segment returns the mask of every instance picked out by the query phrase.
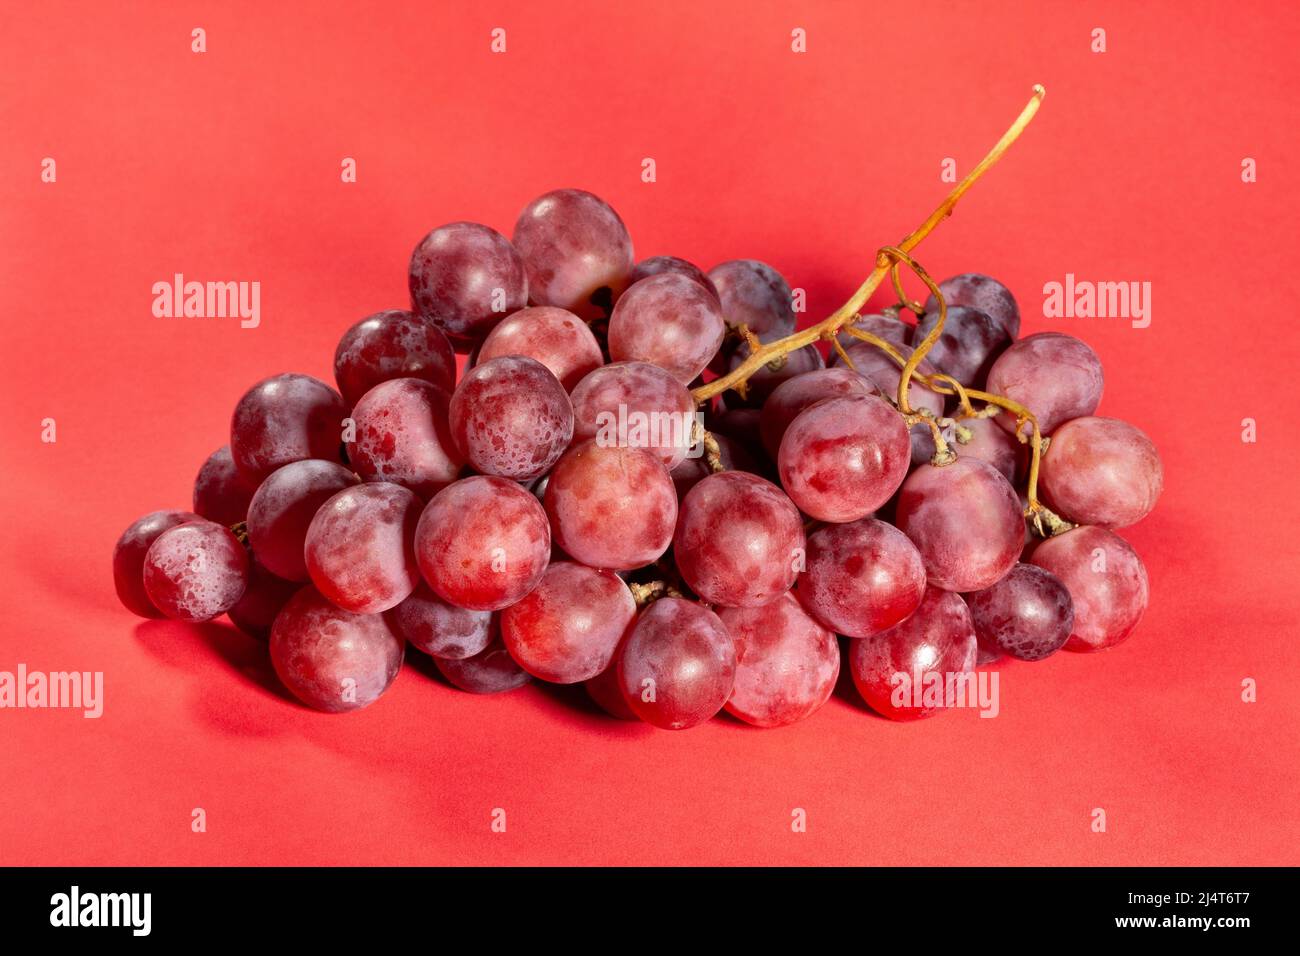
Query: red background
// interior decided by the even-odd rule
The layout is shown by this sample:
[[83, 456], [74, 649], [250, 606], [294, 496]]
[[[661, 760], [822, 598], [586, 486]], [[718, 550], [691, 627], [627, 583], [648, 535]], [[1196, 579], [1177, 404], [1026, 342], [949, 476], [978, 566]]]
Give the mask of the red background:
[[[488, 4], [411, 3], [385, 10], [352, 4], [9, 5], [0, 28], [0, 348], [2, 483], [8, 545], [0, 550], [0, 669], [104, 670], [106, 711], [98, 722], [67, 711], [0, 711], [0, 864], [460, 863], [1296, 864], [1299, 727], [1294, 421], [1287, 409], [1298, 355], [1294, 156], [1300, 32], [1294, 5], [1029, 3]], [[1157, 512], [1126, 533], [1149, 566], [1152, 606], [1134, 638], [1108, 653], [1004, 666], [999, 718], [959, 710], [912, 726], [876, 719], [847, 690], [806, 723], [768, 733], [723, 718], [684, 735], [604, 719], [576, 691], [534, 687], [489, 700], [454, 691], [417, 661], [375, 707], [348, 717], [319, 716], [282, 698], [259, 645], [222, 622], [196, 628], [134, 619], [115, 602], [108, 565], [115, 536], [143, 511], [188, 505], [193, 473], [225, 436], [232, 404], [251, 382], [285, 369], [329, 378], [336, 337], [363, 314], [405, 304], [406, 257], [424, 231], [451, 219], [478, 219], [508, 233], [522, 204], [550, 187], [583, 186], [610, 200], [629, 225], [640, 257], [673, 252], [706, 266], [733, 256], [768, 260], [808, 293], [808, 322], [840, 304], [868, 271], [876, 247], [902, 239], [942, 198], [941, 159], [967, 172], [1016, 114], [1038, 81], [1049, 94], [1028, 134], [915, 254], [936, 277], [974, 269], [998, 275], [1021, 299], [1026, 333], [1053, 327], [1085, 337], [1107, 365], [1102, 413], [1132, 419], [1158, 442], [1167, 476]], [[260, 280], [263, 324], [152, 318], [150, 285], [178, 272], [197, 280]], [[1151, 281], [1153, 322], [1042, 318], [1042, 285], [1070, 273], [1092, 281]], [[507, 28], [508, 53], [489, 52], [489, 30]], [[359, 182], [340, 183], [342, 157], [358, 159]], [[207, 29], [208, 53], [190, 52], [192, 27]], [[39, 441], [44, 416], [58, 420], [58, 443]], [[57, 159], [58, 183], [39, 181], [44, 156]], [[792, 28], [807, 29], [808, 53], [790, 52]], [[1258, 443], [1241, 442], [1242, 418], [1258, 419]], [[489, 832], [492, 808], [506, 808], [508, 832]], [[1108, 52], [1090, 52], [1092, 28], [1107, 29]], [[791, 833], [793, 807], [808, 811], [808, 833]], [[1259, 182], [1241, 182], [1245, 156], [1259, 161]], [[642, 158], [657, 160], [658, 182], [640, 182]], [[190, 832], [192, 808], [207, 810], [207, 833]], [[1107, 833], [1090, 832], [1092, 808], [1107, 810]], [[1258, 681], [1258, 703], [1240, 701], [1245, 677]]]

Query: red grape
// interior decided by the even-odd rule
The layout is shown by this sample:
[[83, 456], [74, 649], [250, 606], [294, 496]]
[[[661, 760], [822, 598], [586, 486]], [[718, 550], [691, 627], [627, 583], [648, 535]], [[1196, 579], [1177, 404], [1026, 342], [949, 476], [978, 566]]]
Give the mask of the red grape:
[[[773, 369], [768, 363], [762, 366], [747, 379], [747, 395], [744, 401], [749, 405], [760, 408], [777, 387], [793, 378], [802, 376], [825, 368], [825, 361], [815, 346], [809, 345], [787, 354], [779, 368]], [[728, 361], [729, 371], [735, 371], [751, 354], [748, 344], [742, 343], [732, 353]]]
[[808, 717], [826, 703], [834, 689], [840, 670], [840, 655], [836, 636], [808, 615], [794, 596], [787, 592], [769, 604], [754, 608], [719, 608], [718, 616], [735, 643], [737, 656], [734, 688], [726, 705], [728, 712], [750, 724], [761, 727], [785, 726]]
[[161, 533], [184, 523], [199, 520], [201, 516], [192, 512], [173, 510], [163, 510], [150, 513], [136, 520], [122, 534], [115, 545], [113, 557], [113, 570], [115, 589], [121, 602], [128, 610], [142, 617], [155, 618], [163, 616], [144, 590], [143, 571], [145, 556], [149, 548]]
[[[845, 350], [858, 374], [891, 401], [896, 403], [902, 368], [882, 351], [866, 343], [858, 343]], [[944, 397], [913, 380], [908, 386], [908, 399], [912, 410], [928, 410], [935, 418], [943, 415], [945, 404]], [[930, 426], [919, 422], [910, 429], [911, 461], [914, 465], [929, 461], [933, 456], [935, 450]], [[931, 374], [936, 370], [924, 359], [916, 369], [923, 374]], [[905, 359], [911, 357], [912, 349], [908, 346], [897, 349]], [[836, 354], [832, 363], [835, 367], [842, 362]]]
[[[685, 495], [701, 481], [714, 472], [704, 454], [698, 457], [684, 459], [672, 469], [670, 474], [678, 496], [679, 506]], [[725, 471], [736, 471], [755, 472], [758, 464], [742, 445], [726, 435], [719, 434], [713, 436], [718, 448], [720, 461]]]
[[[583, 440], [605, 435], [599, 443], [643, 448], [653, 451], [670, 469], [682, 462], [690, 448], [696, 405], [688, 389], [664, 369], [642, 362], [618, 362], [598, 368], [583, 378], [573, 390], [571, 396], [575, 419], [574, 439]], [[627, 426], [618, 434], [620, 421]], [[615, 441], [610, 440], [611, 428], [616, 435]]]
[[235, 465], [246, 481], [256, 486], [273, 471], [294, 461], [314, 458], [339, 463], [342, 441], [342, 424], [347, 412], [342, 396], [323, 382], [305, 375], [286, 373], [260, 381], [240, 399], [232, 416], [230, 448]]
[[289, 601], [274, 621], [269, 644], [272, 663], [281, 681], [301, 702], [314, 709], [331, 713], [357, 710], [374, 702], [387, 690], [399, 672], [404, 654], [404, 644], [388, 627], [382, 614], [357, 614], [341, 609], [324, 598], [313, 586], [305, 586]]
[[387, 613], [388, 621], [394, 632], [420, 650], [436, 658], [463, 660], [483, 652], [497, 636], [497, 615], [492, 612], [465, 609], [449, 604], [435, 594], [425, 583], [421, 582], [410, 596]]
[[818, 621], [842, 635], [862, 639], [896, 625], [919, 607], [927, 584], [923, 558], [909, 539], [896, 528], [880, 520], [869, 518], [853, 522], [822, 527], [808, 538], [806, 569], [799, 579], [797, 593], [804, 606]]
[[1071, 522], [1111, 528], [1122, 528], [1136, 523], [1153, 510], [1163, 486], [1163, 470], [1161, 461], [1153, 443], [1141, 430], [1122, 420], [1098, 417], [1084, 417], [1071, 420], [1056, 429], [1041, 464], [1040, 485], [1046, 502]]
[[148, 598], [166, 617], [189, 622], [208, 621], [227, 611], [241, 598], [248, 583], [248, 554], [244, 547], [229, 529], [210, 521], [202, 519], [174, 526], [160, 534], [149, 547], [143, 563], [143, 584]]
[[635, 266], [627, 278], [629, 286], [645, 278], [666, 272], [677, 273], [688, 277], [705, 287], [715, 299], [719, 299], [719, 293], [713, 282], [703, 270], [686, 260], [672, 256], [656, 256], [642, 261]]
[[763, 446], [773, 458], [777, 457], [782, 439], [791, 422], [804, 410], [822, 399], [852, 395], [869, 395], [874, 393], [873, 386], [859, 374], [846, 368], [831, 368], [808, 372], [781, 383], [772, 393], [763, 405], [760, 417], [760, 433]]
[[514, 229], [514, 243], [526, 265], [531, 302], [567, 309], [586, 319], [604, 316], [625, 287], [634, 261], [632, 242], [621, 219], [609, 205], [591, 193], [575, 189], [561, 189], [544, 194], [528, 204], [521, 213]]
[[514, 660], [532, 675], [557, 684], [579, 683], [606, 671], [622, 638], [636, 616], [636, 604], [627, 585], [614, 572], [594, 569], [573, 562], [561, 561], [549, 565], [539, 585], [521, 600], [501, 612], [501, 637]]
[[1073, 605], [1073, 627], [1064, 649], [1071, 651], [1096, 651], [1114, 646], [1127, 638], [1139, 622], [1148, 604], [1149, 593], [1147, 572], [1139, 556], [1126, 541], [1109, 530], [1092, 526], [1083, 526], [1045, 540], [1034, 549], [1029, 561], [1055, 575], [1068, 589]]
[[668, 272], [649, 277], [633, 285], [618, 299], [609, 322], [608, 342], [611, 358], [617, 361], [644, 361], [665, 369], [684, 384], [688, 384], [705, 369], [720, 347], [726, 333], [720, 303], [704, 286], [681, 274]]
[[664, 729], [687, 729], [710, 719], [722, 709], [733, 691], [736, 673], [736, 652], [734, 642], [717, 615], [700, 604], [677, 598], [660, 598], [641, 613], [619, 655], [619, 682], [627, 704], [642, 720]]
[[414, 248], [409, 267], [409, 288], [415, 312], [441, 329], [458, 350], [465, 351], [482, 340], [506, 315], [524, 307], [528, 301], [529, 285], [522, 257], [504, 236], [487, 226], [469, 222], [454, 222], [434, 229]]
[[360, 476], [368, 481], [387, 481], [407, 487], [426, 500], [458, 477], [465, 460], [453, 440], [448, 420], [450, 395], [440, 387], [419, 379], [401, 378], [381, 383], [367, 392], [352, 412], [356, 438], [347, 445], [350, 462]]
[[743, 324], [757, 336], [782, 337], [793, 333], [796, 323], [790, 286], [777, 270], [759, 260], [731, 260], [715, 266], [707, 273], [717, 290], [726, 324], [734, 328]]
[[532, 676], [515, 662], [498, 638], [481, 652], [466, 659], [433, 658], [436, 667], [448, 681], [461, 690], [477, 694], [491, 694], [513, 690], [526, 684], [532, 680]]
[[956, 443], [954, 438], [948, 444], [960, 456], [969, 457], [987, 462], [1007, 478], [1009, 482], [1014, 482], [1025, 466], [1028, 455], [1028, 446], [1020, 443], [1014, 436], [996, 424], [997, 419], [985, 418], [963, 419], [959, 424], [971, 430], [971, 440], [965, 444]]
[[992, 587], [964, 595], [981, 649], [997, 656], [1005, 654], [1021, 660], [1037, 661], [1049, 656], [1065, 644], [1073, 628], [1073, 603], [1067, 587], [1053, 574], [1035, 565], [1019, 563]]
[[[979, 309], [958, 306], [948, 308], [942, 333], [926, 354], [925, 360], [939, 370], [967, 386], [977, 388], [982, 387], [993, 363], [1011, 343], [1012, 339], [1001, 324]], [[917, 348], [938, 322], [938, 311], [923, 315], [913, 333], [912, 345]]]
[[[870, 637], [852, 641], [849, 653], [849, 666], [855, 685], [868, 705], [879, 714], [899, 722], [934, 716], [950, 703], [946, 692], [950, 683], [974, 670], [977, 654], [977, 642], [968, 608], [958, 594], [928, 587], [921, 604], [915, 612], [893, 628]], [[924, 694], [928, 686], [935, 697]]]
[[756, 475], [740, 472], [721, 472], [701, 480], [684, 498], [673, 542], [675, 560], [686, 583], [706, 602], [736, 607], [752, 607], [765, 605], [793, 586], [806, 543], [799, 512], [781, 489]]
[[641, 448], [604, 447], [590, 439], [569, 449], [552, 471], [545, 494], [545, 505], [559, 546], [570, 556], [588, 566], [613, 570], [629, 570], [651, 564], [669, 548], [678, 514], [676, 492], [667, 470], [655, 454]]
[[392, 483], [366, 483], [340, 491], [323, 504], [312, 519], [305, 540], [305, 560], [312, 581], [323, 596], [340, 607], [361, 614], [378, 613], [396, 606], [411, 594], [420, 578], [413, 547], [414, 532], [424, 503], [410, 490]]
[[251, 550], [267, 570], [286, 580], [304, 582], [309, 578], [304, 552], [308, 529], [318, 509], [336, 493], [359, 482], [357, 477], [341, 465], [320, 460], [307, 460], [292, 463], [277, 470], [261, 484], [250, 503], [247, 528]]
[[235, 467], [229, 446], [224, 446], [211, 454], [204, 463], [196, 478], [193, 494], [194, 511], [205, 518], [227, 527], [245, 520], [249, 503], [256, 487], [245, 480]]
[[[1090, 347], [1077, 338], [1059, 333], [1049, 332], [1032, 335], [1012, 344], [994, 363], [987, 377], [987, 391], [1004, 396], [1026, 407], [1036, 416], [1042, 434], [1051, 434], [1061, 424], [1072, 419], [1090, 415], [1096, 410], [1103, 392], [1104, 376], [1100, 360]], [[1008, 432], [1015, 433], [1017, 417], [1005, 411], [994, 420]]]
[[616, 652], [614, 661], [604, 672], [586, 681], [584, 686], [592, 700], [609, 715], [622, 720], [639, 720], [637, 714], [633, 711], [624, 698], [620, 686]]
[[[859, 317], [848, 326], [870, 333], [902, 350], [906, 349], [910, 354], [910, 347], [914, 326], [896, 317], [876, 314]], [[837, 338], [846, 349], [851, 345], [864, 345], [869, 348], [875, 348], [868, 343], [863, 343], [858, 339], [841, 332]]]
[[882, 398], [871, 395], [852, 395], [825, 399], [805, 409], [791, 423], [781, 441], [777, 462], [784, 489], [803, 512], [819, 520], [838, 522], [853, 521], [871, 514], [891, 497], [906, 477], [911, 458], [911, 446], [905, 419]]
[[1025, 525], [1019, 498], [1008, 480], [988, 463], [966, 456], [944, 466], [922, 465], [915, 469], [902, 486], [896, 509], [896, 524], [915, 544], [925, 563], [929, 584], [946, 590], [970, 592], [991, 586], [1015, 565], [1024, 543]]
[[[1008, 289], [995, 279], [978, 273], [966, 273], [945, 280], [938, 285], [949, 308], [956, 306], [969, 307], [982, 311], [994, 320], [1005, 332], [1008, 338], [1014, 340], [1020, 333], [1020, 316], [1017, 303]], [[925, 313], [936, 313], [938, 308], [938, 301], [932, 294], [924, 304]]]
[[473, 367], [464, 377], [452, 397], [449, 408], [450, 429], [457, 447], [468, 462], [481, 473], [519, 480], [531, 480], [549, 471], [573, 438], [574, 418], [570, 399], [559, 381], [542, 363], [524, 356], [504, 356]]
[[300, 583], [287, 581], [270, 573], [255, 558], [249, 561], [249, 574], [248, 585], [239, 601], [227, 611], [228, 618], [243, 632], [262, 641], [267, 641], [276, 616], [285, 605], [302, 587]]
[[455, 386], [456, 360], [452, 346], [444, 333], [432, 322], [403, 310], [385, 310], [365, 318], [348, 329], [339, 341], [334, 358], [335, 377], [344, 398], [349, 405], [354, 405], [373, 387], [383, 382], [398, 378], [422, 379], [449, 391]]
[[567, 310], [539, 305], [523, 309], [506, 318], [491, 331], [476, 353], [474, 364], [482, 364], [497, 358], [512, 355], [529, 357], [541, 363], [559, 380], [566, 391], [571, 390], [583, 377], [603, 364], [601, 348], [586, 322]]
[[433, 591], [454, 606], [475, 610], [497, 610], [519, 601], [540, 582], [550, 557], [551, 537], [546, 515], [535, 497], [515, 483], [499, 477], [475, 476], [457, 481], [437, 494], [425, 509], [416, 528], [415, 547], [420, 570]]

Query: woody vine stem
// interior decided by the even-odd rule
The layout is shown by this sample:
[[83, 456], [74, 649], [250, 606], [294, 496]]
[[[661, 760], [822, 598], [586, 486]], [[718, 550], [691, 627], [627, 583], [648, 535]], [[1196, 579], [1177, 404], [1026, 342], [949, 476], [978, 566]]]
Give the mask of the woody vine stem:
[[[750, 345], [750, 355], [733, 371], [693, 390], [695, 400], [700, 403], [729, 389], [743, 389], [746, 381], [763, 367], [820, 340], [827, 340], [849, 367], [853, 367], [837, 338], [841, 332], [884, 351], [901, 369], [895, 404], [909, 427], [923, 423], [930, 427], [937, 450], [931, 464], [943, 467], [957, 458], [942, 435], [942, 428], [953, 425], [958, 444], [970, 440], [970, 432], [958, 424], [961, 420], [993, 416], [1005, 410], [1017, 416], [1016, 437], [1031, 448], [1025, 514], [1038, 534], [1046, 538], [1074, 527], [1044, 506], [1037, 497], [1037, 482], [1041, 457], [1047, 443], [1031, 410], [1004, 396], [964, 387], [949, 375], [920, 373], [919, 366], [943, 332], [948, 307], [936, 283], [909, 254], [938, 224], [951, 215], [957, 203], [971, 186], [1002, 157], [1033, 119], [1045, 95], [1045, 88], [1036, 84], [1031, 99], [993, 148], [952, 190], [924, 222], [897, 245], [882, 247], [877, 254], [875, 268], [845, 304], [820, 323], [762, 346], [745, 326], [737, 331]], [[924, 306], [908, 298], [903, 289], [899, 267], [906, 266], [923, 283], [938, 302], [938, 319], [932, 330], [907, 358], [888, 342], [853, 325], [873, 293], [888, 275], [900, 300], [891, 310], [906, 309], [921, 318]], [[928, 410], [912, 408], [907, 394], [913, 380], [939, 394], [958, 398], [953, 418], [937, 418]], [[971, 402], [984, 403], [979, 410]]]

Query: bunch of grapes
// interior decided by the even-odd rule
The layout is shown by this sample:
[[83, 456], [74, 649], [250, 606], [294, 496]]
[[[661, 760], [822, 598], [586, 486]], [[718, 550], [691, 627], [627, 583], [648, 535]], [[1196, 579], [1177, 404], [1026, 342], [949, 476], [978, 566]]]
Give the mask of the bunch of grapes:
[[[612, 207], [590, 193], [568, 188], [543, 195], [523, 209], [510, 240], [485, 225], [458, 221], [433, 230], [417, 245], [408, 269], [412, 309], [372, 314], [344, 332], [333, 359], [337, 388], [302, 374], [281, 374], [254, 385], [235, 405], [229, 441], [199, 469], [191, 511], [156, 511], [131, 524], [116, 545], [113, 574], [122, 603], [134, 613], [200, 623], [224, 613], [244, 632], [267, 641], [276, 674], [304, 704], [326, 712], [360, 709], [380, 697], [398, 674], [408, 644], [431, 657], [452, 685], [476, 693], [504, 692], [534, 679], [584, 686], [609, 714], [675, 730], [699, 725], [724, 709], [754, 726], [781, 726], [808, 717], [828, 700], [840, 674], [842, 637], [854, 682], [871, 708], [894, 720], [917, 719], [944, 709], [897, 698], [898, 676], [960, 675], [1004, 657], [1037, 662], [1059, 650], [1098, 651], [1127, 639], [1148, 604], [1148, 576], [1136, 552], [1115, 532], [1150, 513], [1162, 488], [1161, 463], [1150, 440], [1132, 424], [1095, 415], [1103, 391], [1102, 363], [1082, 340], [1052, 331], [1020, 338], [1020, 310], [1008, 289], [988, 276], [967, 273], [930, 287], [933, 296], [873, 315], [846, 314], [797, 336], [790, 286], [774, 268], [754, 260], [727, 261], [706, 272], [674, 256], [635, 261], [628, 231]], [[456, 351], [468, 356], [458, 382]]]

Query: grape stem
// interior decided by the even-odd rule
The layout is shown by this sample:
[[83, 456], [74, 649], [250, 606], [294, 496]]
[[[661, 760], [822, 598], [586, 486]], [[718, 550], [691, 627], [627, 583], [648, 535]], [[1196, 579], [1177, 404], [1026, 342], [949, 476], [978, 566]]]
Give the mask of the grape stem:
[[[1046, 537], [1074, 527], [1046, 508], [1036, 496], [1041, 456], [1046, 444], [1034, 414], [1022, 405], [997, 394], [966, 388], [949, 376], [918, 371], [925, 356], [942, 335], [948, 308], [941, 290], [909, 253], [952, 213], [958, 201], [985, 172], [996, 164], [1034, 118], [1045, 95], [1044, 87], [1036, 84], [1029, 102], [987, 155], [961, 180], [921, 225], [896, 245], [878, 249], [875, 268], [846, 303], [821, 322], [763, 346], [745, 329], [741, 332], [750, 346], [748, 358], [728, 373], [693, 390], [692, 394], [699, 403], [731, 389], [743, 390], [748, 379], [767, 364], [825, 338], [849, 369], [854, 367], [838, 338], [840, 331], [883, 351], [901, 368], [895, 404], [909, 426], [924, 423], [931, 429], [936, 449], [932, 464], [939, 467], [951, 463], [957, 457], [940, 432], [953, 419], [938, 419], [928, 410], [913, 410], [907, 393], [913, 380], [939, 394], [957, 397], [956, 420], [991, 416], [1005, 410], [1017, 416], [1016, 438], [1031, 447], [1025, 514], [1039, 535]], [[906, 359], [891, 343], [851, 325], [888, 275], [900, 302], [884, 311], [895, 316], [904, 308], [920, 318], [924, 313], [924, 305], [908, 298], [902, 286], [900, 268], [904, 264], [925, 284], [938, 303], [937, 322]], [[970, 431], [957, 424], [957, 443], [969, 441]], [[985, 402], [985, 408], [977, 410], [970, 400]]]

